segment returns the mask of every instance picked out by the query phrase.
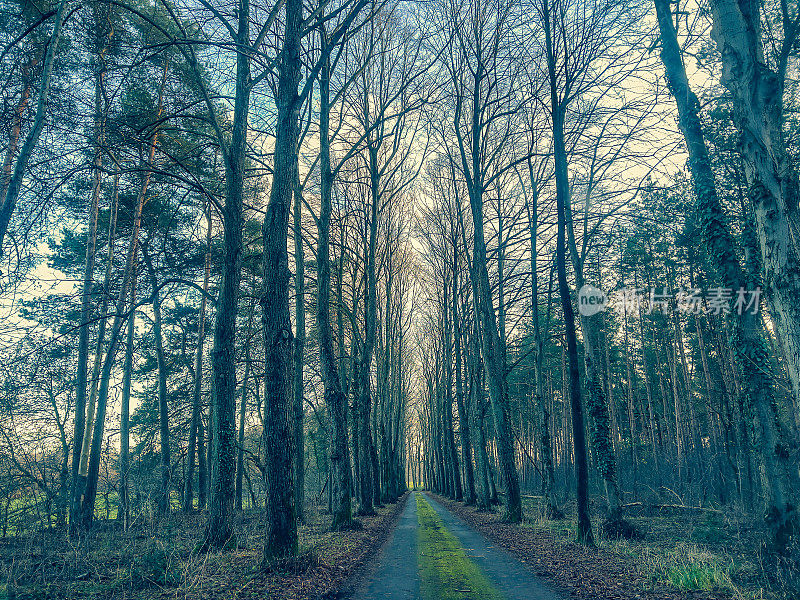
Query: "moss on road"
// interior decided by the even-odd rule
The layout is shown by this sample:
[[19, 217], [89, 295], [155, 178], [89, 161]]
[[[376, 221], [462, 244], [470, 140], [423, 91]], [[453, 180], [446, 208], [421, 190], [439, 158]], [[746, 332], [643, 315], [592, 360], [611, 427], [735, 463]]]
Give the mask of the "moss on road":
[[504, 597], [488, 579], [480, 567], [467, 557], [466, 552], [454, 535], [448, 531], [442, 520], [421, 494], [415, 494], [419, 524], [418, 533], [418, 558], [421, 583], [421, 594], [424, 600], [504, 600]]

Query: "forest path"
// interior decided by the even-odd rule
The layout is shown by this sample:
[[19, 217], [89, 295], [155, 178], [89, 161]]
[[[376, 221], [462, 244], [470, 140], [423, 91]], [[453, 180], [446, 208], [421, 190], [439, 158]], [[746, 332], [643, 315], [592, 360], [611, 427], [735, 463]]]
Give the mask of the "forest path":
[[491, 542], [426, 494], [414, 492], [408, 499], [395, 531], [379, 556], [375, 568], [364, 575], [352, 598], [359, 600], [559, 600], [559, 596], [552, 591], [517, 559]]

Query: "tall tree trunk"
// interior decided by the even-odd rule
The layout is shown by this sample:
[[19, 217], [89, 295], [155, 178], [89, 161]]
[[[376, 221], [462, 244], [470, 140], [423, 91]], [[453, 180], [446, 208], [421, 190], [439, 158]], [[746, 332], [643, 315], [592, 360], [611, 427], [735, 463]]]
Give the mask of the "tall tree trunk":
[[[785, 37], [777, 52], [777, 67], [773, 70], [765, 59], [761, 34], [761, 2], [746, 2], [742, 0], [713, 0], [711, 4], [712, 20], [712, 36], [722, 57], [722, 84], [731, 92], [733, 99], [733, 120], [739, 131], [749, 198], [752, 205], [760, 249], [764, 283], [771, 314], [776, 321], [775, 331], [783, 347], [789, 375], [796, 401], [800, 401], [800, 302], [800, 226], [798, 176], [783, 133], [784, 120], [783, 109], [785, 81], [788, 62], [797, 41], [798, 29], [796, 19], [787, 12], [783, 17], [783, 32]], [[666, 25], [670, 16], [662, 5], [663, 18], [658, 19]], [[692, 103], [693, 95], [680, 98], [681, 102]], [[677, 65], [681, 66], [679, 53]]]
[[455, 119], [461, 152], [462, 170], [465, 174], [473, 222], [473, 255], [471, 274], [475, 312], [479, 327], [482, 355], [494, 420], [495, 438], [503, 481], [506, 489], [506, 504], [503, 519], [509, 522], [520, 522], [523, 515], [520, 489], [508, 405], [506, 378], [505, 351], [493, 304], [487, 266], [487, 255], [484, 234], [483, 204], [484, 200], [484, 172], [482, 162], [484, 140], [482, 139], [481, 86], [485, 74], [484, 65], [479, 59], [473, 78], [470, 121], [471, 127], [471, 138], [468, 142], [468, 150], [464, 148], [458, 124], [461, 105], [459, 100]]
[[235, 509], [241, 511], [243, 499], [243, 482], [244, 474], [246, 469], [244, 461], [244, 441], [245, 425], [247, 410], [247, 394], [251, 368], [250, 367], [251, 355], [250, 351], [252, 335], [252, 321], [255, 307], [253, 303], [251, 306], [245, 338], [245, 369], [241, 392], [241, 400], [239, 408], [239, 415], [237, 445], [236, 475], [235, 482]]
[[[482, 353], [493, 413], [499, 459], [506, 492], [506, 504], [503, 518], [508, 522], [519, 522], [522, 518], [522, 505], [508, 407], [508, 402], [505, 375], [506, 365], [503, 359], [504, 353], [498, 331], [492, 299], [487, 267], [483, 225], [483, 195], [480, 184], [476, 179], [470, 186], [470, 202], [473, 220], [473, 236], [474, 250], [472, 270], [472, 281], [476, 312], [480, 325], [480, 336], [482, 347]], [[478, 153], [479, 141], [475, 140], [473, 146]], [[478, 174], [479, 170], [477, 163], [471, 172]], [[480, 160], [475, 156], [474, 161]]]
[[556, 68], [552, 44], [550, 24], [550, 10], [546, 0], [543, 13], [545, 17], [545, 33], [549, 72], [555, 163], [557, 216], [558, 222], [556, 256], [558, 284], [564, 318], [568, 363], [570, 404], [572, 417], [573, 450], [576, 475], [576, 489], [578, 518], [577, 525], [577, 541], [588, 545], [594, 544], [588, 504], [588, 472], [587, 449], [585, 435], [574, 313], [567, 278], [566, 266], [567, 236], [566, 207], [568, 202], [569, 186], [566, 150], [564, 143], [564, 118], [563, 109], [557, 95]]
[[[380, 477], [381, 485], [377, 486], [380, 496], [376, 498], [376, 504], [389, 502], [394, 493], [393, 487], [395, 482], [392, 476], [391, 458], [392, 432], [392, 411], [394, 398], [395, 374], [393, 360], [394, 345], [393, 330], [394, 323], [392, 309], [393, 269], [390, 265], [387, 271], [384, 306], [380, 321], [381, 326], [378, 336], [378, 364], [376, 380], [377, 388], [377, 394], [375, 434], [378, 440]], [[387, 263], [393, 260], [392, 250], [388, 249]]]
[[150, 276], [151, 284], [153, 291], [151, 299], [154, 313], [153, 334], [155, 339], [158, 379], [158, 403], [161, 470], [161, 487], [157, 502], [159, 513], [163, 515], [169, 514], [170, 504], [170, 483], [171, 479], [170, 466], [169, 431], [167, 396], [167, 367], [162, 334], [161, 302], [155, 272], [150, 259], [145, 251], [145, 258]]
[[503, 236], [502, 198], [498, 197], [498, 209], [497, 219], [498, 229], [497, 233], [498, 237], [497, 254], [497, 310], [498, 330], [500, 341], [500, 345], [503, 351], [503, 361], [506, 362], [506, 314], [505, 295], [504, 291], [505, 285], [505, 272], [504, 268], [505, 258], [505, 244]]
[[603, 365], [603, 379], [610, 419], [611, 448], [616, 460], [616, 449], [622, 438], [621, 430], [617, 413], [617, 408], [612, 381], [613, 376], [610, 355], [610, 349], [611, 343], [607, 335], [600, 335], [600, 342], [602, 347]]
[[[250, 76], [250, 57], [245, 51], [237, 52], [234, 107], [230, 142], [224, 153], [226, 182], [225, 203], [222, 212], [223, 234], [223, 255], [222, 274], [219, 287], [212, 353], [212, 392], [209, 445], [209, 464], [211, 468], [210, 507], [204, 546], [223, 548], [231, 542], [233, 534], [231, 519], [235, 491], [234, 487], [236, 435], [235, 424], [236, 394], [236, 362], [235, 357], [236, 325], [242, 265], [243, 202], [246, 148], [251, 85]], [[238, 8], [238, 25], [236, 42], [241, 49], [250, 46], [249, 23], [250, 9], [249, 0], [240, 0]]]
[[[200, 310], [198, 314], [198, 333], [194, 367], [194, 376], [192, 398], [192, 414], [190, 428], [185, 491], [184, 500], [184, 511], [189, 512], [193, 510], [193, 498], [195, 462], [196, 457], [203, 467], [200, 471], [198, 484], [200, 496], [205, 500], [205, 490], [206, 485], [204, 452], [203, 445], [203, 432], [201, 402], [202, 383], [203, 349], [205, 337], [205, 316], [210, 275], [211, 257], [210, 245], [212, 227], [210, 205], [206, 206], [206, 249], [204, 275]], [[204, 502], [199, 501], [199, 508], [203, 508]]]
[[439, 374], [439, 354], [438, 351], [434, 358], [434, 364], [433, 371], [430, 375], [430, 381], [429, 385], [430, 393], [430, 412], [432, 421], [435, 463], [435, 473], [437, 485], [435, 491], [447, 495], [449, 492], [449, 485], [452, 481], [448, 476], [445, 463], [446, 459], [443, 440], [444, 436], [442, 422], [444, 417], [441, 405], [441, 382]]
[[[138, 236], [141, 223], [141, 215], [149, 181], [149, 171], [144, 177], [134, 213], [133, 224], [121, 286], [117, 297], [111, 334], [99, 378], [99, 388], [97, 394], [96, 411], [87, 468], [85, 489], [81, 505], [81, 523], [86, 530], [91, 526], [94, 515], [94, 506], [96, 497], [108, 395], [114, 359], [121, 330], [125, 317], [126, 298], [136, 269], [135, 265], [138, 247]], [[157, 136], [156, 132], [151, 143], [150, 163], [154, 155]]]
[[[78, 349], [73, 447], [70, 529], [71, 534], [76, 533], [79, 522], [79, 516], [85, 484], [85, 471], [80, 474], [81, 455], [84, 451], [84, 440], [86, 432], [86, 410], [88, 379], [89, 335], [89, 320], [91, 312], [91, 296], [96, 255], [98, 214], [102, 179], [102, 150], [105, 118], [103, 112], [103, 88], [105, 71], [103, 61], [99, 57], [94, 77], [94, 141], [93, 180], [84, 268]], [[6, 194], [11, 175], [10, 169], [12, 148], [10, 145], [6, 159], [9, 165], [4, 164], [4, 177], [2, 195]], [[95, 27], [100, 31], [100, 6], [93, 4]], [[8, 168], [9, 180], [4, 178]], [[2, 253], [2, 240], [0, 240], [0, 256]], [[66, 2], [62, 2], [62, 9]]]
[[16, 157], [22, 130], [22, 126], [29, 103], [32, 89], [31, 72], [38, 62], [39, 57], [32, 55], [21, 68], [22, 89], [20, 93], [20, 98], [14, 111], [6, 152], [0, 172], [0, 196], [5, 195], [13, 173], [14, 163]]
[[[538, 409], [539, 425], [539, 448], [542, 464], [542, 472], [543, 494], [545, 502], [545, 516], [550, 519], [563, 518], [563, 514], [559, 508], [555, 493], [555, 483], [553, 455], [549, 421], [550, 416], [543, 390], [543, 369], [544, 351], [539, 310], [538, 259], [538, 190], [536, 186], [532, 162], [529, 158], [528, 164], [533, 196], [532, 201], [525, 204], [528, 215], [530, 239], [531, 281], [531, 300], [534, 347], [533, 363], [534, 367], [534, 405]], [[552, 291], [552, 269], [548, 293], [548, 318]]]
[[[445, 333], [445, 391], [444, 396], [445, 404], [444, 409], [446, 442], [452, 480], [452, 486], [453, 498], [457, 501], [463, 501], [463, 491], [457, 450], [454, 437], [453, 416], [453, 363], [454, 337], [453, 332], [455, 328], [453, 321], [455, 317], [451, 311], [451, 304], [448, 293], [449, 283], [445, 277], [444, 286], [444, 300], [442, 309]], [[454, 287], [452, 291], [454, 301], [456, 296]], [[455, 274], [452, 281], [456, 279]]]
[[[208, 420], [209, 424], [207, 429], [203, 421], [203, 410], [201, 409], [198, 421], [197, 446], [198, 476], [198, 509], [202, 509], [206, 507], [208, 495], [210, 488], [210, 475], [208, 470], [209, 464], [209, 455], [208, 451], [211, 445], [210, 433], [213, 429], [213, 403], [212, 403]], [[207, 430], [209, 433], [208, 449], [206, 447], [206, 434]]]
[[60, 529], [66, 525], [67, 521], [69, 481], [69, 468], [70, 446], [67, 440], [65, 425], [67, 414], [62, 422], [56, 405], [54, 396], [51, 395], [51, 403], [54, 409], [58, 426], [61, 445], [61, 463], [59, 471], [59, 488], [56, 500], [56, 527]]
[[305, 487], [305, 455], [304, 432], [304, 390], [303, 367], [306, 331], [305, 286], [305, 266], [302, 227], [302, 191], [299, 180], [299, 172], [296, 172], [294, 185], [293, 228], [295, 268], [295, 328], [294, 365], [294, 415], [295, 469], [295, 503], [297, 518], [302, 523], [304, 519]]
[[[329, 136], [330, 96], [330, 60], [325, 56], [320, 73], [320, 161], [321, 177], [320, 212], [317, 224], [318, 235], [317, 254], [317, 284], [318, 292], [316, 318], [317, 323], [325, 402], [328, 409], [331, 426], [330, 451], [332, 482], [330, 486], [332, 493], [332, 529], [348, 528], [352, 522], [352, 509], [351, 502], [352, 488], [350, 455], [347, 426], [347, 398], [342, 388], [337, 358], [334, 352], [330, 316], [330, 226], [333, 176], [331, 162]], [[339, 345], [343, 345], [342, 328], [340, 324]]]
[[[582, 329], [584, 334], [584, 360], [586, 369], [587, 389], [587, 406], [591, 418], [592, 432], [592, 445], [598, 470], [604, 482], [608, 504], [607, 521], [617, 521], [621, 519], [621, 498], [617, 476], [617, 463], [612, 442], [611, 433], [612, 426], [608, 401], [602, 381], [600, 360], [601, 354], [600, 339], [603, 334], [601, 321], [602, 315], [598, 313], [590, 317], [581, 316]], [[577, 285], [583, 286], [582, 276], [575, 279], [581, 281]]]
[[[131, 232], [121, 286], [117, 297], [111, 334], [99, 378], [99, 388], [97, 392], [96, 412], [93, 430], [91, 434], [91, 446], [86, 469], [86, 484], [81, 506], [81, 522], [84, 528], [89, 528], [93, 520], [98, 481], [108, 395], [112, 368], [122, 325], [125, 318], [124, 312], [128, 290], [136, 269], [135, 265], [138, 249], [138, 237], [141, 224], [142, 211], [145, 204], [152, 171], [148, 169], [143, 176], [134, 211]], [[159, 121], [163, 110], [164, 94], [168, 71], [168, 61], [164, 61], [162, 78], [159, 89], [155, 122]], [[151, 137], [146, 166], [153, 166], [160, 128], [156, 127]], [[110, 278], [112, 245], [109, 243], [109, 259], [106, 272], [106, 282]], [[99, 336], [101, 342], [104, 335], [100, 331]], [[105, 297], [108, 298], [108, 282]], [[102, 350], [98, 344], [98, 355]], [[106, 313], [106, 303], [102, 311]], [[102, 319], [101, 326], [106, 321]], [[79, 469], [84, 469], [80, 464]]]
[[490, 511], [491, 504], [490, 491], [488, 477], [488, 460], [486, 451], [485, 420], [486, 407], [483, 397], [483, 387], [481, 378], [482, 366], [480, 362], [480, 355], [477, 326], [476, 324], [470, 336], [470, 379], [471, 413], [473, 417], [473, 430], [475, 434], [475, 448], [478, 476], [478, 492], [476, 500], [478, 511]]
[[[597, 467], [604, 483], [608, 505], [606, 524], [609, 528], [621, 521], [621, 498], [617, 475], [617, 463], [612, 440], [612, 420], [602, 374], [602, 357], [603, 317], [602, 312], [592, 315], [581, 314], [580, 321], [583, 334], [585, 371], [587, 394], [587, 406], [590, 417], [592, 435], [591, 440]], [[571, 203], [571, 193], [568, 182], [568, 166], [565, 153], [564, 159], [556, 167], [563, 170], [562, 180], [566, 181], [562, 195], [564, 202], [567, 242], [575, 275], [576, 286], [580, 291], [585, 285], [585, 257], [580, 255], [577, 247]], [[560, 136], [559, 147], [566, 147], [563, 127], [564, 111], [563, 107], [557, 107], [561, 120], [560, 129], [554, 128], [554, 137]], [[588, 210], [591, 186], [587, 187], [586, 205]]]
[[[371, 373], [377, 327], [377, 281], [376, 264], [377, 238], [380, 195], [379, 184], [378, 145], [370, 139], [367, 143], [367, 151], [369, 163], [370, 191], [369, 227], [365, 273], [366, 283], [366, 292], [364, 338], [361, 350], [359, 369], [359, 391], [357, 444], [359, 448], [359, 514], [366, 515], [374, 514], [374, 487], [379, 483], [375, 480], [372, 437], [370, 418], [372, 406]], [[368, 108], [365, 108], [366, 118], [369, 119]], [[369, 106], [365, 97], [365, 107]]]
[[266, 533], [264, 563], [274, 558], [296, 554], [298, 546], [293, 474], [295, 464], [293, 435], [292, 362], [293, 337], [289, 306], [288, 226], [297, 168], [300, 100], [298, 96], [301, 63], [300, 54], [303, 5], [301, 0], [287, 0], [285, 28], [276, 101], [278, 110], [272, 188], [263, 227], [264, 254], [263, 267], [264, 287], [261, 299], [265, 354], [265, 443], [267, 472]]
[[459, 435], [461, 444], [462, 464], [463, 462], [466, 489], [465, 504], [470, 505], [476, 504], [476, 499], [470, 425], [470, 416], [464, 400], [462, 369], [462, 336], [460, 315], [458, 310], [460, 295], [459, 280], [458, 276], [460, 267], [458, 259], [458, 247], [454, 240], [453, 248], [454, 252], [452, 313], [455, 332], [454, 342], [455, 348], [455, 375], [456, 401], [459, 418]]
[[[631, 367], [633, 356], [629, 343], [628, 311], [626, 307], [623, 317], [624, 343], [626, 374], [626, 394], [627, 406], [628, 426], [630, 438], [630, 455], [632, 478], [633, 482], [638, 481], [639, 456], [638, 457], [639, 434], [636, 421], [636, 401], [634, 387], [633, 370]], [[635, 482], [631, 490], [636, 497]]]
[[[119, 491], [120, 500], [119, 517], [122, 523], [123, 530], [127, 531], [130, 525], [130, 509], [129, 486], [130, 458], [129, 448], [130, 440], [130, 428], [129, 423], [131, 386], [133, 363], [133, 352], [135, 329], [135, 310], [131, 310], [131, 314], [128, 318], [125, 356], [123, 370], [123, 378], [122, 401], [120, 423], [120, 448], [119, 471], [120, 478]], [[136, 278], [135, 273], [132, 278], [130, 298], [130, 307], [135, 306], [136, 288]]]
[[[766, 68], [760, 55], [760, 17], [758, 4], [744, 5], [732, 0], [713, 0], [712, 5], [714, 28], [712, 32], [723, 55], [723, 82], [734, 95], [735, 118], [743, 136], [744, 158], [751, 163], [746, 171], [762, 245], [762, 258], [778, 331], [784, 344], [791, 378], [797, 395], [800, 360], [800, 313], [796, 304], [800, 293], [796, 250], [789, 241], [789, 227], [786, 210], [797, 198], [797, 178], [786, 155], [781, 132], [781, 94], [776, 100], [765, 87], [776, 83], [774, 74]], [[790, 494], [797, 470], [789, 461], [772, 412], [775, 394], [765, 368], [753, 368], [768, 362], [760, 316], [748, 309], [734, 316], [734, 339], [731, 346], [743, 386], [745, 414], [750, 403], [755, 411], [767, 499], [767, 521], [771, 533], [770, 548], [777, 555], [786, 555], [797, 530], [796, 504]], [[689, 164], [695, 186], [704, 242], [718, 277], [724, 285], [734, 290], [744, 289], [750, 284], [734, 250], [735, 243], [727, 227], [718, 196], [698, 115], [699, 103], [689, 86], [682, 60], [669, 4], [661, 0], [655, 0], [662, 41], [662, 57], [671, 90], [678, 106], [681, 127], [689, 152]]]

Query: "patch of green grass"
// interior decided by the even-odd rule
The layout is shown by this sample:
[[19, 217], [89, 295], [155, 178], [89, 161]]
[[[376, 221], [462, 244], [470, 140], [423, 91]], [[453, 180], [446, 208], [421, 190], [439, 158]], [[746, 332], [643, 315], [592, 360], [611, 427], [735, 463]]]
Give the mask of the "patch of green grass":
[[736, 596], [740, 596], [740, 591], [733, 581], [732, 576], [735, 575], [736, 567], [732, 560], [723, 558], [692, 544], [678, 544], [674, 548], [658, 551], [648, 548], [639, 548], [638, 555], [650, 573], [650, 579], [655, 582], [668, 584], [682, 591], [696, 591], [727, 590]]
[[737, 591], [731, 579], [731, 573], [734, 568], [732, 563], [725, 564], [707, 553], [695, 551], [677, 559], [662, 573], [662, 577], [671, 584], [680, 590], [689, 591], [723, 589], [731, 591]]
[[683, 591], [694, 591], [699, 590], [708, 591], [720, 586], [730, 580], [727, 573], [716, 565], [711, 565], [699, 563], [686, 563], [671, 566], [665, 576], [673, 586]]
[[448, 531], [441, 519], [422, 495], [417, 494], [416, 499], [419, 524], [418, 533], [418, 560], [421, 582], [422, 597], [427, 600], [504, 600], [504, 596], [495, 588], [477, 564], [468, 558], [463, 548], [453, 534]]

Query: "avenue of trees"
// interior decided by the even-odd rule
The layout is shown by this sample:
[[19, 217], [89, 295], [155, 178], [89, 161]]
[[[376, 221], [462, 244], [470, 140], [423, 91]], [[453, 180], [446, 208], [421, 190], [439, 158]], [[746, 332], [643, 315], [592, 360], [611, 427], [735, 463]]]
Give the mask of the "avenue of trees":
[[[264, 514], [263, 562], [298, 554], [298, 529], [310, 504], [324, 506], [333, 530], [347, 529], [413, 487], [423, 487], [519, 523], [525, 516], [523, 497], [539, 495], [547, 519], [575, 515], [578, 541], [637, 535], [625, 512], [638, 503], [738, 510], [759, 529], [768, 568], [796, 575], [800, 559], [800, 259], [797, 62], [800, 9], [796, 2], [629, 0], [147, 0], [0, 0], [0, 153], [0, 536], [23, 535], [47, 527], [80, 537], [102, 519], [124, 529], [178, 512], [204, 511], [203, 549], [235, 548], [235, 515], [252, 507]], [[585, 291], [605, 291], [606, 310], [587, 311]], [[602, 509], [601, 521], [592, 522], [590, 499]]]

